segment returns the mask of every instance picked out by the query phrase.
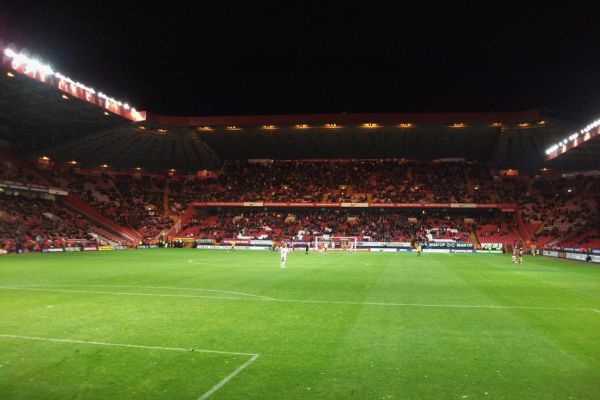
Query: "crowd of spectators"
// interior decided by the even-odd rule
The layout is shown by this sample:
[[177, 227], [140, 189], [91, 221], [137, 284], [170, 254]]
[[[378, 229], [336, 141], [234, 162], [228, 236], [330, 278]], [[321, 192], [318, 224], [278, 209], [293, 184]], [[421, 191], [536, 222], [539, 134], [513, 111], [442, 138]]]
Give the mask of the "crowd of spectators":
[[108, 218], [120, 225], [132, 228], [138, 231], [145, 241], [154, 240], [164, 230], [173, 224], [173, 219], [163, 214], [164, 185], [168, 181], [164, 179], [152, 178], [139, 178], [124, 174], [112, 176], [106, 174], [94, 175], [85, 175], [76, 173], [72, 171], [68, 171], [59, 177], [63, 187], [80, 198]]
[[33, 185], [47, 186], [47, 182], [42, 179], [39, 174], [34, 173], [31, 169], [26, 167], [6, 158], [0, 157], [0, 181], [17, 183], [21, 183]]
[[[491, 170], [487, 165], [475, 162], [419, 162], [400, 160], [359, 160], [355, 161], [312, 161], [228, 162], [211, 177], [161, 177], [138, 174], [84, 174], [71, 170], [47, 169], [43, 172], [48, 179], [81, 199], [117, 224], [138, 230], [146, 241], [156, 239], [170, 228], [192, 201], [208, 201], [229, 202], [253, 201], [324, 203], [355, 202], [386, 203], [517, 203], [525, 229], [534, 240], [545, 243], [594, 225], [598, 218], [598, 196], [600, 189], [598, 178], [574, 178], [518, 176], [503, 176]], [[351, 220], [342, 212], [295, 212], [291, 215], [263, 212], [254, 217], [254, 212], [246, 212], [251, 218], [225, 214], [215, 216], [214, 224], [220, 227], [219, 235], [255, 234], [261, 224], [271, 227], [270, 235], [290, 235], [302, 230], [312, 233], [326, 228], [345, 236], [371, 236], [381, 240], [397, 240], [424, 235], [438, 240], [447, 239], [469, 240], [469, 231], [459, 217], [447, 219], [418, 216], [417, 222], [422, 224], [432, 218], [436, 222], [428, 225], [427, 232], [408, 223], [401, 212], [385, 210], [377, 217], [373, 214], [359, 216]], [[481, 240], [519, 238], [517, 222], [496, 217], [491, 220], [475, 220], [473, 229]], [[44, 183], [39, 174], [3, 159], [0, 179]], [[199, 234], [208, 228], [199, 224]]]
[[179, 210], [191, 201], [251, 201], [294, 202], [362, 202], [366, 201], [386, 203], [393, 202], [454, 202], [473, 201], [465, 181], [465, 175], [473, 166], [462, 163], [422, 163], [397, 161], [366, 161], [278, 161], [262, 163], [236, 162], [228, 162], [216, 178], [197, 181], [184, 181], [171, 185], [174, 202]]
[[33, 197], [22, 195], [16, 195], [0, 194], [0, 248], [7, 251], [38, 251], [44, 248], [63, 247], [68, 243], [79, 243], [84, 244], [97, 242], [90, 234], [91, 230], [90, 224], [86, 219], [63, 206], [60, 202], [51, 198]]
[[470, 224], [467, 219], [448, 215], [442, 212], [433, 212], [424, 214], [420, 211], [398, 210], [378, 210], [334, 209], [316, 208], [314, 209], [278, 209], [274, 210], [264, 209], [213, 209], [208, 213], [197, 216], [189, 221], [180, 236], [192, 237], [202, 239], [212, 239], [218, 241], [233, 239], [246, 239], [283, 240], [293, 239], [308, 240], [325, 235], [340, 237], [356, 237], [360, 240], [383, 242], [404, 242], [418, 240], [453, 240], [469, 242]]
[[585, 228], [591, 228], [591, 235], [599, 233], [597, 226], [600, 215], [598, 208], [600, 204], [600, 179], [591, 177], [577, 179], [563, 180], [540, 180], [536, 183], [536, 187], [539, 191], [541, 200], [537, 203], [541, 210], [540, 215], [536, 218], [541, 221], [533, 236], [541, 243], [555, 242], [559, 243]]

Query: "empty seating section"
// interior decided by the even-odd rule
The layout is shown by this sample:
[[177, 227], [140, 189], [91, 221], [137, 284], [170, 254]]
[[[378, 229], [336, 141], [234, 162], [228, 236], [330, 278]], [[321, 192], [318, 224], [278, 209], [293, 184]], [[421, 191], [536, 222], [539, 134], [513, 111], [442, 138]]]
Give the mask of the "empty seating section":
[[513, 244], [522, 240], [520, 236], [516, 233], [514, 229], [507, 228], [499, 224], [485, 224], [480, 227], [477, 231], [477, 235], [479, 239], [480, 243], [494, 243]]

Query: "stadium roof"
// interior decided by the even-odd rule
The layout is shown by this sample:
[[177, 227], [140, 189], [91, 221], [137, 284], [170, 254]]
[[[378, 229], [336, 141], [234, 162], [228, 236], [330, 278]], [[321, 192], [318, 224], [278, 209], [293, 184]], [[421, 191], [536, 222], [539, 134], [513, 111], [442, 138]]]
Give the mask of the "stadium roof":
[[21, 147], [30, 149], [47, 148], [78, 137], [91, 132], [127, 124], [123, 118], [111, 118], [96, 106], [75, 99], [51, 86], [42, 84], [25, 76], [3, 69], [0, 79], [0, 106], [2, 110], [0, 117], [0, 136]]
[[600, 168], [600, 119], [599, 119], [578, 130], [561, 139], [545, 150], [549, 164], [556, 168], [567, 169], [596, 169]]
[[77, 161], [81, 165], [93, 167], [106, 164], [115, 169], [124, 170], [140, 167], [147, 171], [165, 172], [170, 169], [189, 172], [218, 168], [224, 160], [250, 159], [373, 158], [400, 158], [415, 159], [460, 158], [490, 161], [495, 167], [504, 168], [531, 169], [540, 167], [544, 160], [544, 150], [571, 129], [574, 125], [544, 115], [537, 110], [503, 113], [438, 113], [330, 114], [242, 116], [184, 117], [164, 116], [143, 112], [50, 70], [42, 74], [43, 64], [28, 67], [26, 62], [15, 65], [14, 57], [4, 57], [0, 86], [0, 105], [6, 111], [0, 117], [0, 137], [24, 149], [33, 157], [45, 155], [57, 162]]
[[294, 126], [304, 124], [311, 126], [324, 126], [328, 124], [353, 125], [368, 127], [367, 124], [395, 125], [421, 123], [432, 123], [450, 125], [468, 122], [484, 124], [503, 123], [517, 124], [526, 121], [539, 121], [541, 117], [538, 109], [520, 112], [440, 113], [366, 113], [350, 114], [346, 113], [328, 114], [273, 115], [243, 116], [206, 116], [190, 117], [166, 116], [147, 113], [147, 120], [159, 124], [173, 126], [190, 126], [194, 127], [209, 126], [225, 127], [229, 125], [265, 126], [272, 125]]

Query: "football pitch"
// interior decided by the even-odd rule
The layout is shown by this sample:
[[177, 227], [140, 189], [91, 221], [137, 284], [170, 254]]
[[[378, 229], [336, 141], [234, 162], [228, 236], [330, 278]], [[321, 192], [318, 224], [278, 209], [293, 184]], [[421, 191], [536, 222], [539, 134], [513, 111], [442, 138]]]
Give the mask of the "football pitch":
[[486, 254], [426, 254], [419, 258], [410, 253], [290, 254], [285, 271], [279, 268], [278, 252], [160, 249], [116, 252], [39, 254], [0, 257], [0, 399], [503, 399], [600, 399], [600, 268], [584, 263], [528, 256], [522, 265], [512, 265], [509, 256]]

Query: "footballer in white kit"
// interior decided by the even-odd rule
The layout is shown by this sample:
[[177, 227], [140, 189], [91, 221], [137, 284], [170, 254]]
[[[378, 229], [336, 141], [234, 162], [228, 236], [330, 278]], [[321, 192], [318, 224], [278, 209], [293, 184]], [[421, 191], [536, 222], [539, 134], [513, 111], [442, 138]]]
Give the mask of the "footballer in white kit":
[[287, 257], [288, 252], [289, 254], [290, 249], [284, 244], [282, 244], [280, 248], [280, 253], [281, 261], [280, 266], [281, 268], [285, 268], [285, 264]]

